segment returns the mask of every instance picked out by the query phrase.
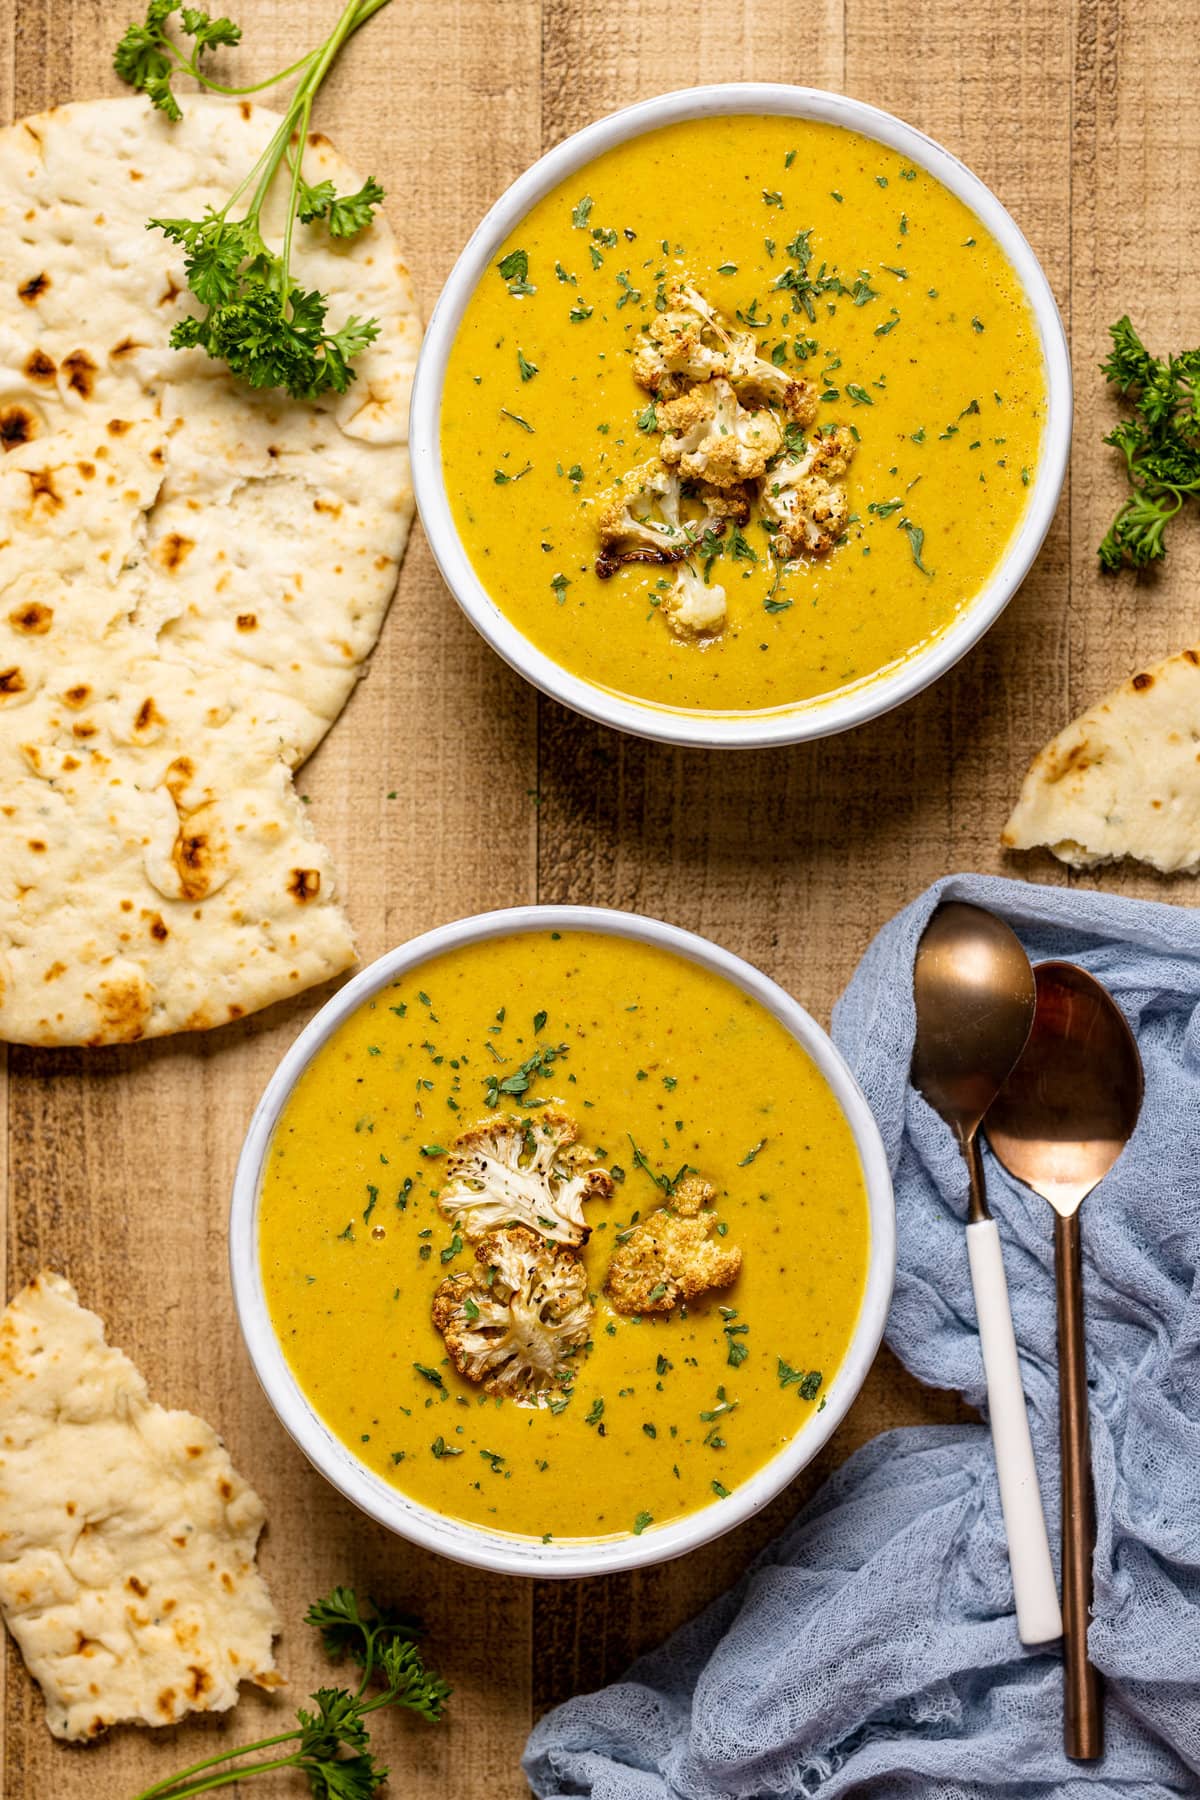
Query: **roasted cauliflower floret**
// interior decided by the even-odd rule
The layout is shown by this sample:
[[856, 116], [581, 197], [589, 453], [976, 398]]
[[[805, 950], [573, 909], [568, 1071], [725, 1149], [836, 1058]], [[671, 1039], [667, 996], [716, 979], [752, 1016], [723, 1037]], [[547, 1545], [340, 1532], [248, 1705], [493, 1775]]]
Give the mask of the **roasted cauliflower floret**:
[[521, 1225], [487, 1234], [476, 1247], [477, 1270], [446, 1279], [435, 1293], [431, 1315], [457, 1371], [467, 1379], [482, 1385], [486, 1392], [536, 1404], [571, 1380], [570, 1354], [588, 1340], [594, 1310], [588, 1298], [585, 1267], [574, 1249], [551, 1245]]
[[728, 615], [725, 588], [718, 584], [708, 585], [688, 562], [678, 566], [671, 590], [662, 599], [662, 611], [670, 628], [676, 636], [686, 639], [714, 636], [723, 629]]
[[668, 1205], [658, 1209], [633, 1228], [613, 1252], [604, 1288], [615, 1311], [627, 1314], [666, 1312], [708, 1290], [727, 1287], [738, 1276], [742, 1261], [741, 1251], [712, 1236], [718, 1219], [709, 1207], [714, 1196], [711, 1187], [695, 1174], [687, 1174], [676, 1184]]
[[687, 528], [682, 513], [682, 484], [678, 475], [669, 471], [656, 459], [624, 479], [596, 521], [602, 549], [596, 565], [597, 574], [605, 578], [629, 562], [669, 563], [686, 557], [696, 541]]
[[638, 384], [664, 401], [678, 396], [692, 383], [703, 382], [727, 372], [729, 337], [711, 306], [692, 288], [677, 285], [666, 293], [667, 308], [653, 319], [633, 359], [633, 375]]
[[849, 509], [844, 481], [854, 450], [853, 435], [843, 426], [833, 431], [813, 438], [801, 456], [781, 462], [763, 483], [761, 497], [762, 516], [779, 528], [773, 533], [773, 547], [783, 560], [828, 554], [847, 528]]
[[756, 342], [750, 335], [736, 338], [728, 360], [728, 379], [740, 401], [759, 407], [766, 406], [776, 409], [790, 421], [808, 427], [816, 420], [818, 406], [818, 388], [811, 381], [793, 378], [759, 354]]
[[[642, 562], [667, 565], [688, 557], [708, 531], [720, 536], [729, 521], [744, 523], [750, 516], [750, 498], [743, 487], [718, 488], [702, 483], [685, 485], [679, 473], [668, 469], [656, 458], [633, 472], [616, 489], [596, 522], [601, 544], [595, 572], [606, 579], [627, 563]], [[683, 509], [691, 502], [692, 517]]]
[[543, 1112], [525, 1117], [497, 1116], [462, 1133], [448, 1148], [447, 1179], [439, 1194], [439, 1209], [460, 1227], [468, 1242], [475, 1243], [499, 1227], [519, 1223], [553, 1244], [582, 1245], [591, 1231], [582, 1211], [586, 1200], [611, 1198], [614, 1183], [606, 1170], [594, 1165], [589, 1153], [578, 1145], [578, 1128], [566, 1114]]
[[722, 488], [759, 479], [784, 444], [780, 430], [770, 410], [743, 408], [728, 380], [717, 378], [661, 406], [658, 418], [663, 432], [660, 453], [664, 465], [678, 468], [683, 477]]

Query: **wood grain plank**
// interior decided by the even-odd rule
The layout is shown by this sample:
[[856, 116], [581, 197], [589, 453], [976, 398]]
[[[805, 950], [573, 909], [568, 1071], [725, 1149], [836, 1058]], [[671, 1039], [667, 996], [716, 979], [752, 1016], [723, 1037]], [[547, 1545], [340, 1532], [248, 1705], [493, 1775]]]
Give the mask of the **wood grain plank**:
[[[1108, 326], [1127, 311], [1151, 348], [1161, 354], [1200, 344], [1200, 304], [1193, 279], [1200, 253], [1200, 218], [1191, 199], [1200, 189], [1200, 133], [1193, 101], [1198, 60], [1191, 11], [1178, 0], [1155, 12], [1152, 31], [1137, 6], [1122, 0], [1077, 0], [1073, 91], [1072, 328], [1077, 386], [1072, 519], [1072, 651], [1067, 702], [1050, 724], [1051, 732], [1137, 669], [1200, 641], [1194, 596], [1200, 579], [1200, 530], [1186, 513], [1171, 530], [1167, 560], [1152, 571], [1105, 576], [1099, 569], [1095, 549], [1127, 490], [1121, 457], [1101, 443], [1121, 412], [1098, 369], [1110, 346]], [[1077, 885], [1194, 905], [1200, 900], [1194, 877], [1163, 878], [1132, 865], [1073, 878]]]
[[[300, 1619], [310, 1599], [340, 1579], [408, 1604], [428, 1621], [430, 1653], [456, 1688], [452, 1723], [437, 1732], [385, 1719], [374, 1734], [403, 1791], [421, 1800], [452, 1793], [509, 1797], [526, 1791], [517, 1766], [530, 1715], [531, 1603], [528, 1587], [464, 1572], [371, 1526], [312, 1471], [276, 1422], [255, 1382], [234, 1323], [226, 1267], [226, 1215], [234, 1161], [253, 1103], [286, 1045], [326, 995], [319, 991], [223, 1033], [92, 1055], [14, 1052], [8, 1101], [9, 1249], [13, 1281], [45, 1262], [66, 1269], [166, 1404], [194, 1408], [223, 1430], [236, 1463], [264, 1494], [270, 1522], [261, 1560], [285, 1624], [279, 1655], [292, 1687], [276, 1702], [249, 1694], [228, 1721], [200, 1721], [168, 1733], [124, 1732], [80, 1755], [48, 1740], [40, 1701], [10, 1647], [3, 1761], [11, 1800], [119, 1800], [219, 1740], [239, 1741], [272, 1728], [327, 1670]], [[535, 708], [530, 693], [474, 635], [441, 584], [418, 530], [372, 667], [339, 724], [297, 780], [318, 831], [330, 846], [364, 957], [459, 914], [534, 897]], [[320, 102], [320, 124], [349, 156], [382, 180], [427, 313], [454, 255], [487, 204], [539, 151], [540, 19], [536, 0], [506, 4], [502, 32], [487, 0], [421, 0], [385, 10], [350, 50]], [[18, 114], [64, 99], [119, 90], [109, 70], [112, 46], [135, 7], [126, 0], [34, 0], [8, 34], [11, 109]], [[337, 11], [331, 0], [252, 1], [235, 9], [247, 37], [237, 70], [265, 74], [323, 35]], [[296, 1792], [283, 1781], [263, 1783], [263, 1800]]]

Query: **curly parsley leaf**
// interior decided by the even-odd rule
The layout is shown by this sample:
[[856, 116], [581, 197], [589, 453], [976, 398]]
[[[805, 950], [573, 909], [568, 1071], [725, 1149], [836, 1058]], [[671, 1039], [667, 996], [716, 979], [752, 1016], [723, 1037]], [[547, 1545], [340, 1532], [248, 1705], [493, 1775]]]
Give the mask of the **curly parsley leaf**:
[[1165, 530], [1190, 496], [1200, 493], [1200, 348], [1157, 359], [1147, 349], [1127, 315], [1110, 327], [1112, 349], [1100, 371], [1131, 405], [1131, 415], [1120, 420], [1102, 441], [1121, 452], [1132, 492], [1121, 505], [1097, 551], [1102, 568], [1111, 573], [1128, 564], [1139, 569], [1161, 560], [1166, 554]]
[[[206, 52], [222, 47], [234, 47], [241, 41], [241, 28], [227, 17], [212, 18], [207, 12], [177, 5], [177, 0], [150, 0], [144, 22], [130, 24], [116, 47], [113, 66], [119, 78], [147, 95], [153, 105], [174, 121], [183, 116], [171, 84], [176, 75], [187, 74], [204, 81], [200, 71], [200, 59]], [[179, 11], [181, 28], [194, 41], [190, 56], [185, 56], [166, 31], [169, 18]]]
[[326, 220], [332, 238], [348, 238], [356, 235], [372, 223], [375, 210], [384, 199], [384, 190], [373, 178], [369, 178], [355, 194], [337, 196], [331, 180], [326, 180], [312, 187], [302, 183], [299, 216], [302, 222], [309, 223], [322, 219]]
[[[282, 389], [295, 398], [312, 400], [328, 393], [345, 393], [355, 378], [354, 363], [379, 333], [377, 321], [352, 316], [330, 330], [327, 296], [299, 285], [290, 269], [294, 221], [323, 222], [331, 239], [351, 238], [370, 224], [384, 193], [372, 177], [354, 194], [338, 195], [329, 179], [310, 185], [290, 160], [292, 138], [305, 141], [316, 92], [346, 39], [388, 0], [350, 0], [328, 40], [284, 73], [301, 73], [288, 110], [254, 169], [220, 210], [212, 207], [199, 219], [154, 218], [149, 225], [183, 248], [187, 287], [203, 311], [178, 320], [170, 336], [175, 349], [201, 349], [254, 389]], [[182, 115], [171, 83], [183, 73], [213, 88], [200, 60], [215, 48], [236, 46], [242, 33], [232, 20], [162, 0], [150, 0], [144, 22], [128, 27], [113, 57], [116, 73], [175, 121]], [[278, 254], [263, 240], [261, 217], [281, 165], [288, 171], [288, 208]], [[188, 54], [166, 29], [174, 14], [191, 47]], [[251, 191], [244, 213], [235, 216], [232, 210], [245, 190]]]

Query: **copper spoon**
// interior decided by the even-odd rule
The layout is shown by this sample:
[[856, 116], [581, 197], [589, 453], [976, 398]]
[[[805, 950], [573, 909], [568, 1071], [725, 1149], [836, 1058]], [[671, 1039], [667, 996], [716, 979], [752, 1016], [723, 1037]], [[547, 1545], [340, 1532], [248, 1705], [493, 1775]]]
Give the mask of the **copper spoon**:
[[1059, 1637], [1062, 1625], [1014, 1335], [998, 1229], [988, 1210], [977, 1133], [981, 1119], [1024, 1049], [1033, 1021], [1036, 989], [1028, 958], [1012, 930], [993, 913], [968, 904], [948, 901], [935, 910], [918, 946], [913, 975], [917, 1024], [912, 1069], [914, 1084], [955, 1133], [969, 1173], [967, 1247], [987, 1385], [988, 1407], [1013, 1584], [1018, 1629], [1022, 1642], [1037, 1643]]
[[1087, 1642], [1095, 1532], [1090, 1452], [1079, 1207], [1117, 1161], [1134, 1130], [1142, 1103], [1143, 1077], [1139, 1050], [1125, 1019], [1106, 989], [1082, 969], [1065, 962], [1049, 962], [1036, 967], [1037, 1006], [1030, 1041], [987, 1117], [985, 1130], [1001, 1165], [1054, 1206], [1055, 1220], [1062, 1482], [1064, 1656], [1066, 1688], [1064, 1742], [1068, 1757], [1091, 1761], [1103, 1755], [1103, 1702], [1101, 1676], [1088, 1659]]

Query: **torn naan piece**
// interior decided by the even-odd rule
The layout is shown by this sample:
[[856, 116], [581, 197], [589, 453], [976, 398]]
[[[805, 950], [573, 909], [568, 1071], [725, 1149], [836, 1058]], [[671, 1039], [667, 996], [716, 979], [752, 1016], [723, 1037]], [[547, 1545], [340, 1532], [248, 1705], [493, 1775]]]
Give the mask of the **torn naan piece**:
[[[278, 121], [265, 109], [196, 97], [176, 124], [135, 98], [67, 105], [0, 131], [0, 232], [7, 247], [0, 283], [0, 1039], [40, 1044], [105, 1044], [218, 1025], [339, 974], [355, 956], [328, 855], [314, 840], [290, 780], [344, 706], [378, 637], [413, 516], [406, 413], [421, 331], [411, 281], [382, 216], [355, 238], [333, 241], [319, 227], [298, 227], [293, 254], [299, 284], [328, 292], [333, 316], [376, 317], [381, 328], [348, 392], [311, 403], [247, 389], [201, 352], [170, 349], [170, 327], [196, 306], [186, 289], [181, 250], [146, 225], [156, 215], [199, 217], [229, 194], [255, 162]], [[353, 191], [360, 180], [317, 134], [303, 153], [305, 178]]]
[[1128, 857], [1141, 861], [1164, 873], [1195, 872], [1200, 866], [1200, 648], [1190, 648], [1132, 677], [1065, 728], [1034, 760], [1001, 840], [1007, 849], [1047, 848], [1066, 863], [1082, 869]]
[[0, 1319], [0, 1610], [45, 1698], [47, 1726], [57, 1738], [84, 1741], [119, 1723], [170, 1724], [192, 1711], [224, 1711], [235, 1704], [242, 1680], [268, 1689], [279, 1685], [272, 1648], [279, 1622], [254, 1558], [265, 1514], [258, 1496], [237, 1474], [221, 1441], [206, 1423], [188, 1412], [166, 1410], [149, 1400], [145, 1380], [124, 1353], [106, 1343], [102, 1321], [79, 1305], [73, 1286], [59, 1273], [41, 1272], [13, 1299]]

